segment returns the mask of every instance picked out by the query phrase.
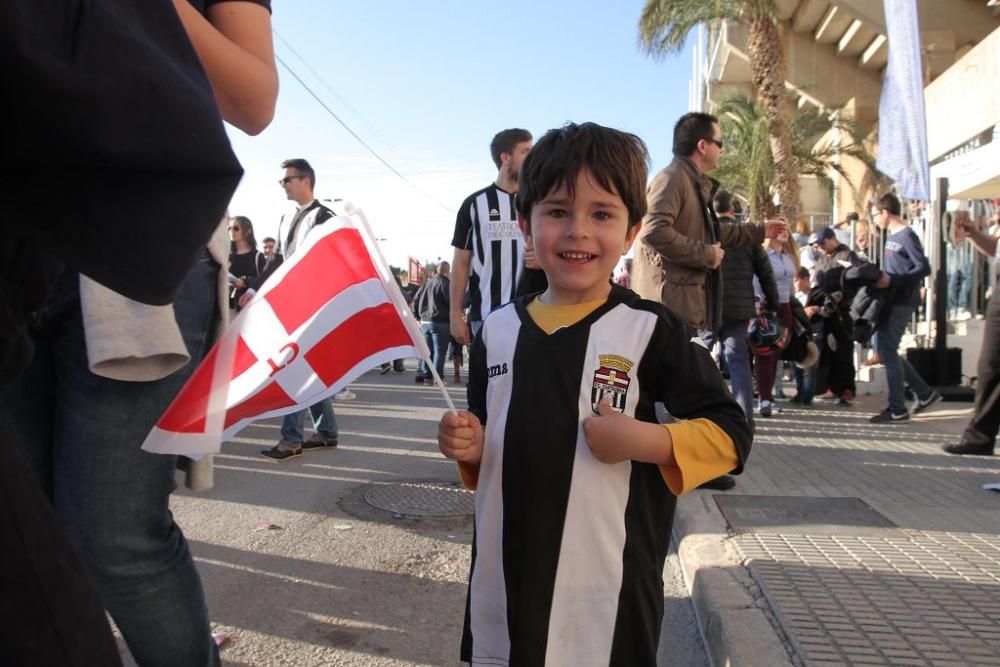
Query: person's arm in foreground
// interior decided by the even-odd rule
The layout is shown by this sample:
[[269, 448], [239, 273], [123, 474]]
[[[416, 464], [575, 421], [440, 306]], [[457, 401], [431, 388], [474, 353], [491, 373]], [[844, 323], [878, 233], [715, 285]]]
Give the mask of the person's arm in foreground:
[[273, 117], [278, 89], [278, 80], [273, 51], [270, 14], [264, 6], [248, 2], [228, 1], [209, 6], [206, 19], [186, 0], [174, 0], [174, 4], [183, 25], [206, 72], [223, 119], [250, 135], [258, 134], [269, 125]]
[[978, 251], [988, 257], [993, 257], [997, 254], [998, 237], [994, 237], [981, 230], [974, 224], [970, 221], [964, 221], [959, 223], [963, 230], [968, 236]]

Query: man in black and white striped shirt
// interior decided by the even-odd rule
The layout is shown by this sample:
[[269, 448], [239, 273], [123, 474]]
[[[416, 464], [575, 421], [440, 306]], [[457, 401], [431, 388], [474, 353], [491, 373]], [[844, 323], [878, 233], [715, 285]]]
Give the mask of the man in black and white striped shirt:
[[[532, 136], [527, 130], [515, 128], [501, 131], [491, 141], [491, 156], [498, 169], [496, 182], [466, 197], [458, 213], [452, 244], [455, 248], [452, 266], [450, 326], [453, 338], [460, 344], [467, 344], [476, 334], [487, 314], [513, 299], [524, 267], [525, 255], [524, 239], [518, 227], [514, 201], [521, 164], [532, 147]], [[471, 306], [467, 325], [463, 318], [462, 306], [467, 285], [471, 296]]]

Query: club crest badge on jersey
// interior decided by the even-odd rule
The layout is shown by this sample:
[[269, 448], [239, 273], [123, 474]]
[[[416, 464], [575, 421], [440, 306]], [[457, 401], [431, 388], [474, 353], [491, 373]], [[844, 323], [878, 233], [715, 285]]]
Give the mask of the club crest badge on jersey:
[[598, 404], [602, 398], [606, 398], [611, 407], [623, 413], [626, 405], [627, 393], [631, 380], [629, 373], [635, 363], [630, 360], [617, 355], [599, 355], [599, 367], [594, 374], [592, 390], [592, 409], [596, 415]]

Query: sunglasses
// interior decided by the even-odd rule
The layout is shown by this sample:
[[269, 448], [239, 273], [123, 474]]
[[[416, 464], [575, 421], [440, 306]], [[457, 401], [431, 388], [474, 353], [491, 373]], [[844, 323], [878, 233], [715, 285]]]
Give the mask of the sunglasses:
[[286, 176], [278, 181], [280, 185], [288, 185], [292, 180], [297, 179], [302, 179], [302, 176]]
[[724, 147], [724, 143], [723, 139], [716, 139], [713, 137], [709, 137], [704, 139], [705, 140], [716, 145], [717, 147], [721, 149]]

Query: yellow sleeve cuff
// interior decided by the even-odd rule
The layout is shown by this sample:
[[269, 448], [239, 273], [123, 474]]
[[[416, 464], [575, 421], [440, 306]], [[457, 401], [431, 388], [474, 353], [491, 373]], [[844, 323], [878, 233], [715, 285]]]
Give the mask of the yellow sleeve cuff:
[[723, 429], [709, 419], [682, 420], [664, 426], [671, 434], [675, 465], [661, 465], [660, 470], [666, 484], [672, 493], [678, 496], [699, 486], [705, 482], [730, 472], [738, 466], [739, 461], [733, 441]]
[[457, 462], [458, 467], [461, 480], [466, 489], [476, 490], [478, 483], [479, 471], [480, 469], [478, 464], [473, 465], [473, 464], [462, 462]]

